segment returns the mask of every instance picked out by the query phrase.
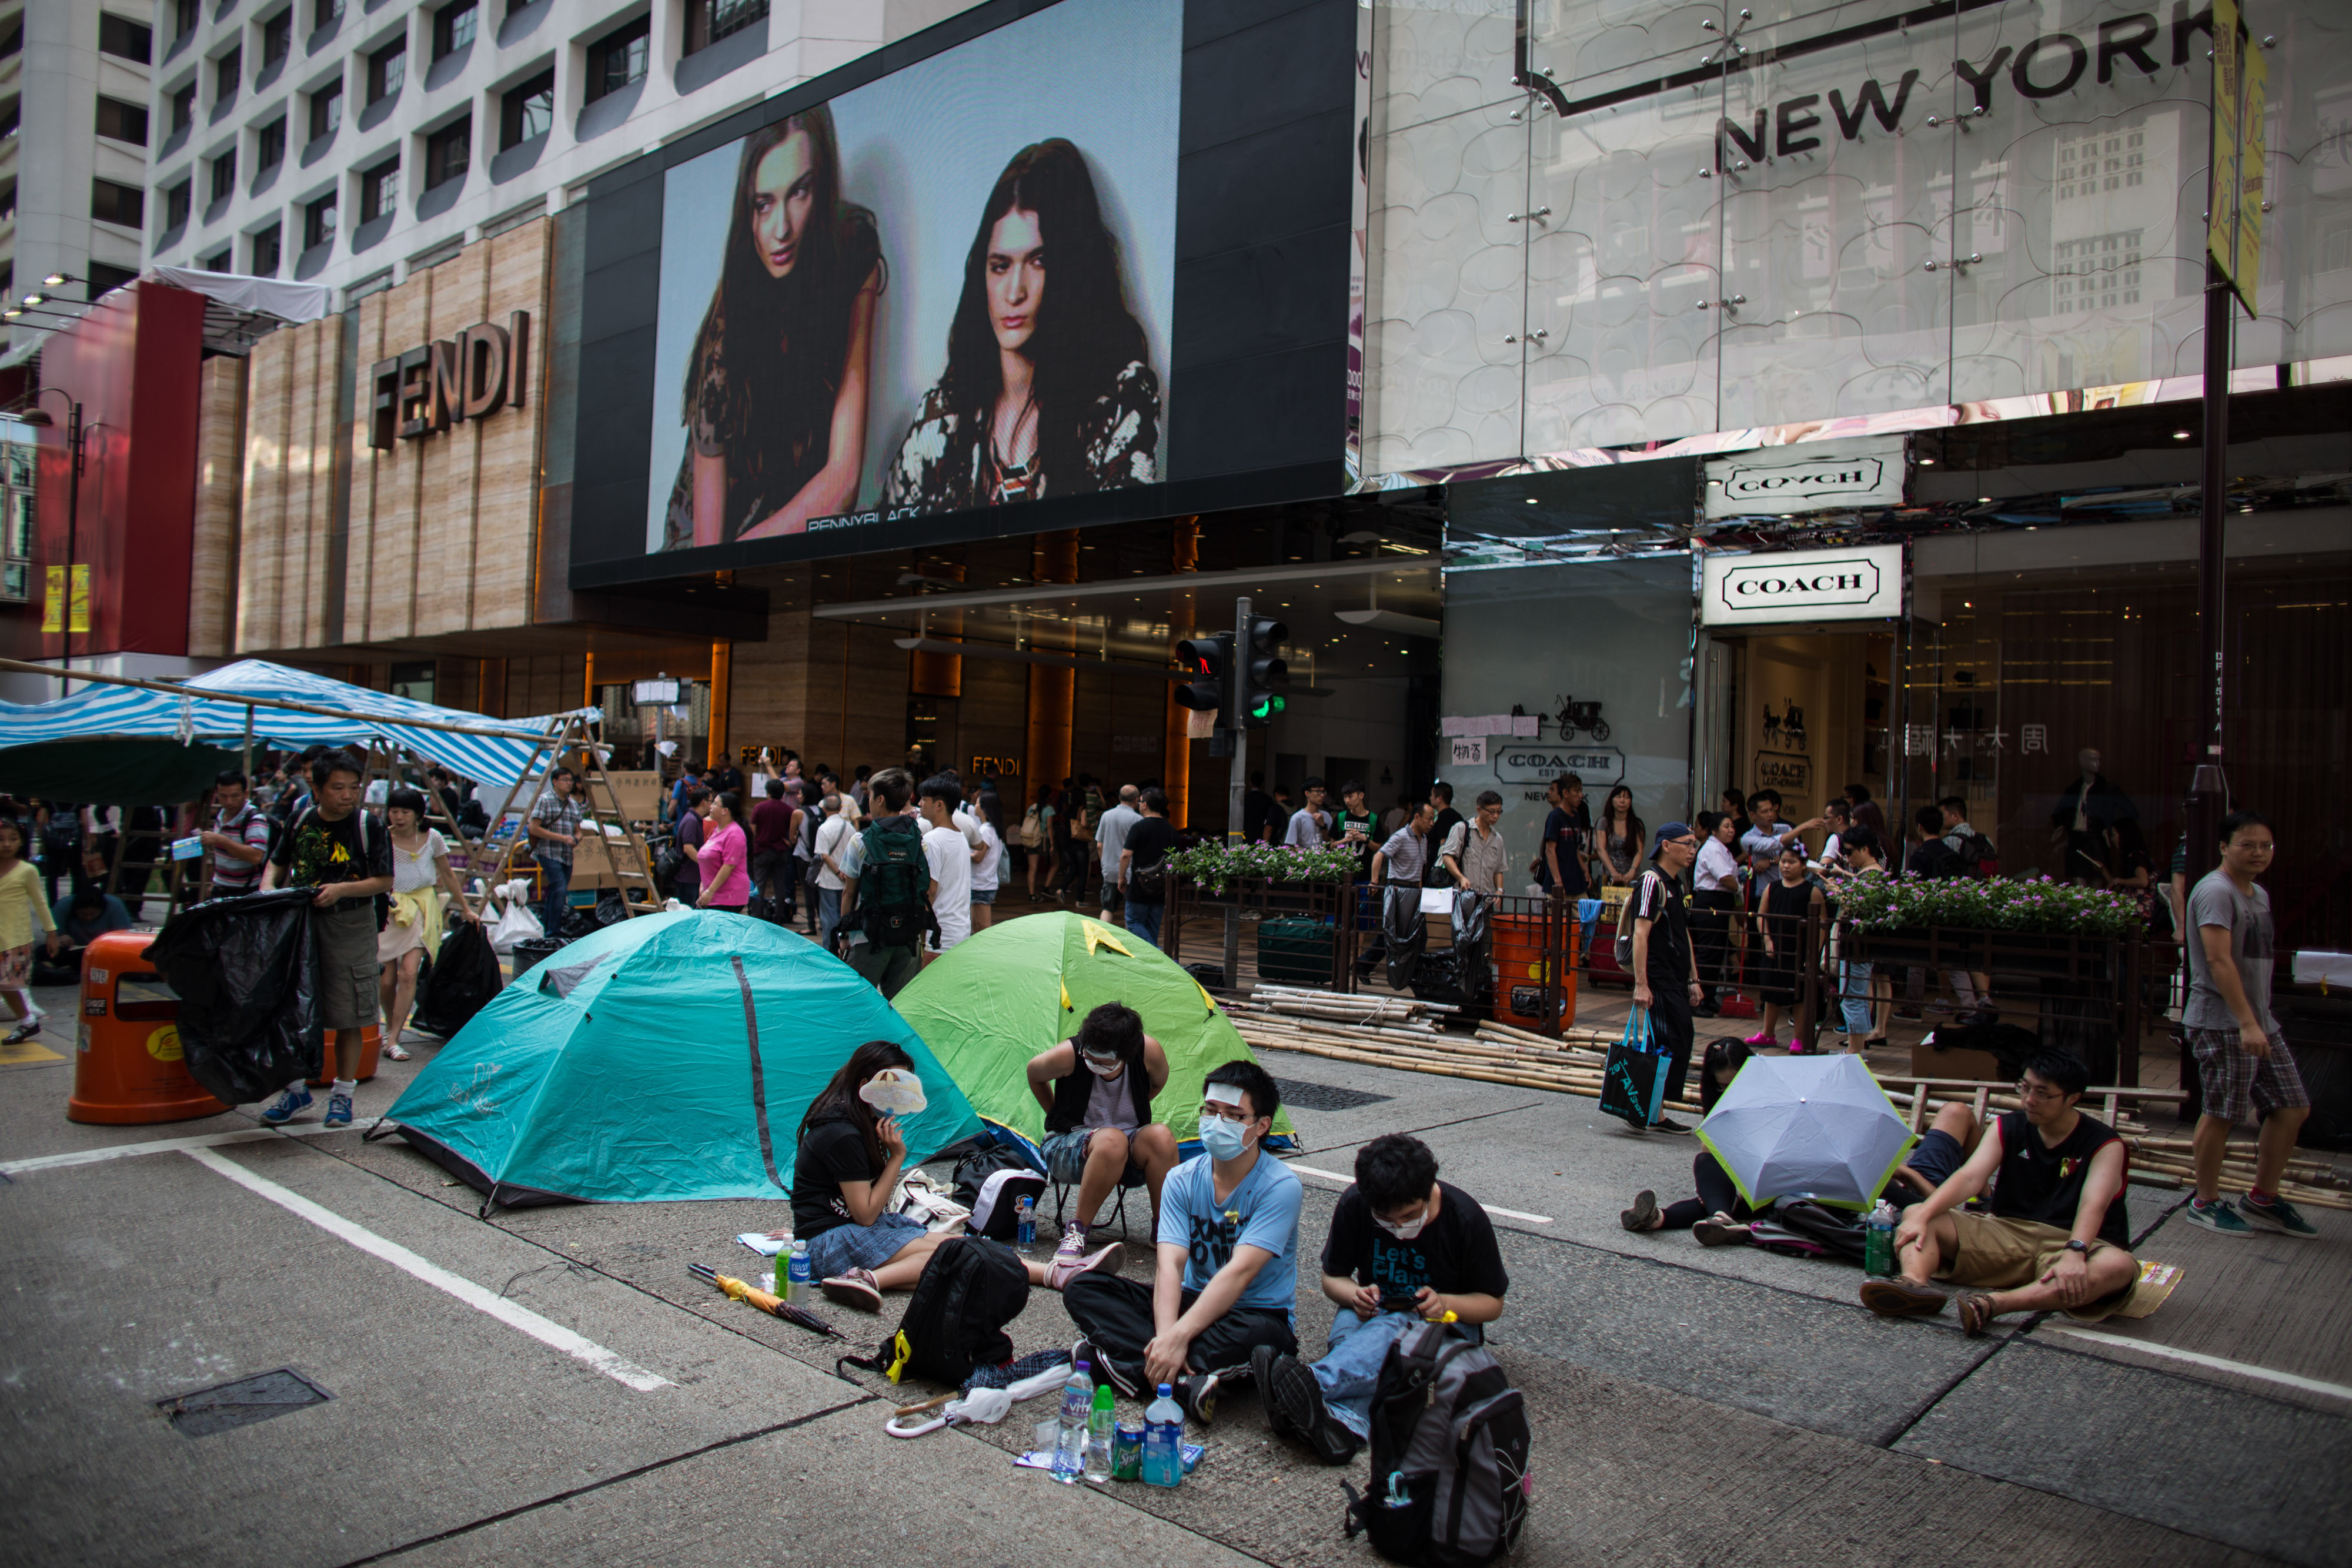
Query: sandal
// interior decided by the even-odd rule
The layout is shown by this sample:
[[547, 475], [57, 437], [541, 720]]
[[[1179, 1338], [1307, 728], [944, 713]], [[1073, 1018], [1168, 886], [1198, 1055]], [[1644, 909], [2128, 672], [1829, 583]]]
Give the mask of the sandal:
[[385, 1041], [381, 1053], [384, 1059], [394, 1061], [410, 1061], [412, 1054], [396, 1040]]
[[1708, 1218], [1698, 1221], [1692, 1227], [1695, 1239], [1702, 1245], [1709, 1248], [1738, 1244], [1752, 1244], [1754, 1239], [1750, 1227], [1737, 1222], [1727, 1214], [1719, 1212]]
[[1980, 1337], [1988, 1332], [1995, 1318], [1991, 1294], [1981, 1291], [1967, 1291], [1957, 1296], [1954, 1303], [1955, 1312], [1965, 1333], [1969, 1337]]

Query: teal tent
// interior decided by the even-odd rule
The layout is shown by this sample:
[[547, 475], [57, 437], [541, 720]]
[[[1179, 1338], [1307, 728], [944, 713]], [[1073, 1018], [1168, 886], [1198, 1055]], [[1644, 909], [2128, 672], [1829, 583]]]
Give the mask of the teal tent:
[[484, 1207], [565, 1200], [634, 1201], [785, 1197], [790, 1191], [798, 1125], [808, 1105], [858, 1044], [886, 1038], [907, 1051], [927, 1091], [927, 1109], [905, 1122], [910, 1165], [981, 1130], [971, 1105], [912, 1029], [866, 980], [805, 938], [765, 922], [711, 910], [629, 918], [562, 948], [500, 993], [448, 1041], [393, 1106], [384, 1126], [488, 1196]]

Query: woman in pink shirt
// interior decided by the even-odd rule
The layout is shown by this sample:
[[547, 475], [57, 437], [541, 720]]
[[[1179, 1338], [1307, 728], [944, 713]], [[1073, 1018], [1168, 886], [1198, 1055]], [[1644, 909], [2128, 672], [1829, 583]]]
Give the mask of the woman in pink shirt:
[[703, 879], [698, 905], [741, 912], [749, 900], [751, 889], [749, 873], [749, 845], [744, 829], [740, 825], [740, 796], [736, 791], [724, 791], [710, 797], [706, 819], [704, 841], [696, 853]]

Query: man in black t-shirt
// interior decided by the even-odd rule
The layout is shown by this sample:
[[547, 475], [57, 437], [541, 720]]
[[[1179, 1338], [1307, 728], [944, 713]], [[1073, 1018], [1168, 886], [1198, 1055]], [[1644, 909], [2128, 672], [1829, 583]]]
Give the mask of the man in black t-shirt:
[[[377, 898], [393, 888], [392, 847], [387, 829], [372, 820], [361, 803], [362, 767], [349, 752], [336, 752], [320, 758], [312, 768], [314, 804], [298, 815], [272, 850], [263, 875], [262, 889], [293, 886], [316, 888], [311, 923], [316, 997], [320, 1024], [333, 1035], [336, 1071], [321, 1125], [331, 1128], [350, 1125], [366, 1028], [378, 1019]], [[312, 1103], [304, 1080], [296, 1078], [260, 1113], [263, 1123], [280, 1125]]]
[[1161, 922], [1168, 893], [1162, 862], [1176, 842], [1175, 830], [1167, 820], [1168, 802], [1164, 790], [1155, 787], [1143, 789], [1139, 800], [1143, 817], [1127, 829], [1116, 873], [1126, 900], [1127, 930], [1157, 946], [1160, 941]]
[[[1883, 1316], [1927, 1315], [1940, 1311], [1947, 1297], [1930, 1280], [1959, 1284], [1956, 1309], [1966, 1333], [1979, 1336], [2000, 1314], [2063, 1310], [2077, 1321], [2099, 1322], [2127, 1301], [2140, 1271], [2132, 1255], [2125, 1193], [2128, 1150], [2112, 1128], [2080, 1113], [2076, 1107], [2088, 1083], [2087, 1069], [2071, 1056], [2046, 1051], [2027, 1062], [2019, 1089], [2022, 1110], [2002, 1113], [1987, 1127], [1973, 1155], [1931, 1197], [1907, 1209], [1896, 1233], [1899, 1280], [1870, 1280], [1862, 1288], [1862, 1302]], [[1984, 1192], [1991, 1184], [1990, 1216], [1965, 1212], [1959, 1206]]]
[[1303, 1442], [1327, 1464], [1347, 1464], [1370, 1434], [1370, 1410], [1388, 1347], [1418, 1322], [1441, 1322], [1450, 1312], [1474, 1343], [1483, 1343], [1483, 1326], [1500, 1317], [1508, 1281], [1493, 1227], [1484, 1208], [1461, 1188], [1437, 1181], [1437, 1161], [1426, 1145], [1408, 1135], [1394, 1133], [1373, 1139], [1356, 1156], [1356, 1182], [1339, 1196], [1320, 1261], [1322, 1289], [1338, 1306], [1326, 1356], [1310, 1365], [1263, 1345], [1252, 1354], [1253, 1370], [1276, 1432]]
[[[1669, 821], [1656, 830], [1653, 863], [1638, 876], [1632, 894], [1633, 1001], [1648, 1011], [1656, 1051], [1668, 1059], [1665, 1101], [1683, 1098], [1694, 1044], [1694, 1009], [1703, 998], [1682, 893], [1682, 879], [1697, 856], [1698, 838], [1685, 823]], [[1662, 1114], [1645, 1129], [1685, 1134], [1692, 1129]]]
[[1577, 774], [1562, 774], [1546, 792], [1549, 805], [1543, 830], [1543, 841], [1533, 868], [1538, 883], [1571, 902], [1587, 896], [1589, 881], [1586, 843], [1591, 826], [1582, 781]]

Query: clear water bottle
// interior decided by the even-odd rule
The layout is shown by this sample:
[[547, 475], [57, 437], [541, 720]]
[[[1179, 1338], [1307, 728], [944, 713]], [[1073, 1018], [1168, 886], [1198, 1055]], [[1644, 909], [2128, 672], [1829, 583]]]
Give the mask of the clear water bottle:
[[1158, 1385], [1156, 1399], [1146, 1409], [1141, 1478], [1147, 1484], [1172, 1489], [1181, 1485], [1183, 1474], [1181, 1448], [1183, 1412], [1172, 1396], [1172, 1385], [1164, 1383]]
[[1113, 1447], [1116, 1430], [1116, 1396], [1113, 1388], [1106, 1382], [1096, 1388], [1093, 1395], [1084, 1450], [1084, 1479], [1092, 1484], [1107, 1484], [1113, 1475]]
[[1052, 1473], [1055, 1479], [1070, 1485], [1078, 1480], [1085, 1469], [1085, 1450], [1096, 1389], [1090, 1362], [1080, 1361], [1063, 1387]]
[[806, 1240], [796, 1239], [792, 1245], [788, 1267], [788, 1300], [792, 1304], [805, 1307], [811, 1304], [812, 1286], [812, 1266]]
[[1016, 1209], [1015, 1249], [1025, 1259], [1035, 1255], [1036, 1234], [1034, 1197], [1024, 1195], [1019, 1198]]
[[1896, 1224], [1896, 1214], [1890, 1203], [1882, 1198], [1868, 1217], [1865, 1241], [1865, 1272], [1874, 1275], [1891, 1275], [1896, 1271], [1894, 1255], [1894, 1241]]

